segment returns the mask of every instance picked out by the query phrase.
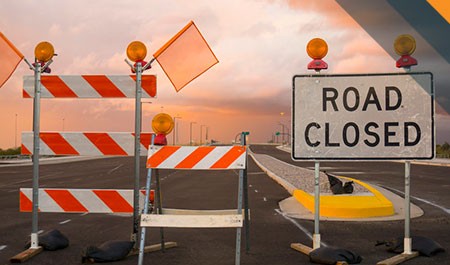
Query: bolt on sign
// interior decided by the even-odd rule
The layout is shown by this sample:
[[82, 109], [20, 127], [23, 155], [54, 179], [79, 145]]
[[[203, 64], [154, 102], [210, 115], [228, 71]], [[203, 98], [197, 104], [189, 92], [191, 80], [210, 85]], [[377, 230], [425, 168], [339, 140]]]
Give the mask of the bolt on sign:
[[297, 75], [293, 77], [293, 126], [293, 133], [292, 156], [294, 160], [392, 160], [415, 159], [433, 159], [435, 151], [434, 100], [433, 75], [428, 72], [415, 73], [360, 74], [348, 75]]

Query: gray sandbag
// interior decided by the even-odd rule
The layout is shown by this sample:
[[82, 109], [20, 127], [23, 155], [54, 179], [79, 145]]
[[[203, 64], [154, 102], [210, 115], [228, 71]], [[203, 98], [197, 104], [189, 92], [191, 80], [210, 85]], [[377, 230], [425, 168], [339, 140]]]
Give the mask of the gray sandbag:
[[329, 265], [333, 265], [340, 261], [344, 261], [350, 264], [357, 264], [362, 261], [362, 257], [354, 252], [344, 249], [328, 247], [321, 247], [314, 250], [309, 253], [310, 261], [314, 263]]
[[[69, 239], [58, 230], [57, 229], [53, 229], [45, 232], [39, 235], [38, 236], [38, 242], [39, 246], [42, 246], [44, 250], [53, 251], [61, 249], [63, 249], [69, 246]], [[29, 248], [32, 242], [28, 242], [25, 248]]]
[[98, 247], [94, 246], [90, 246], [86, 249], [84, 254], [82, 257], [82, 263], [89, 262], [109, 262], [121, 260], [125, 258], [129, 253], [132, 249], [134, 245], [134, 241], [126, 241], [113, 240], [105, 242]]
[[[435, 255], [440, 252], [445, 252], [445, 250], [440, 244], [436, 242], [431, 239], [421, 236], [411, 236], [412, 243], [411, 247], [412, 251], [418, 251], [420, 255], [430, 257]], [[404, 238], [400, 237], [398, 238], [385, 241], [378, 241], [376, 245], [382, 245], [386, 246], [387, 251], [399, 254], [404, 252]]]

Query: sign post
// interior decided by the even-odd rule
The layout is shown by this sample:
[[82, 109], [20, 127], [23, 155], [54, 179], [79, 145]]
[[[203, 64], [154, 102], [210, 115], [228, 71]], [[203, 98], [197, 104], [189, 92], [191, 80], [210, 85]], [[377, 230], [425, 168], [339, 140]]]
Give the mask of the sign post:
[[[50, 72], [50, 68], [48, 66], [53, 62], [52, 59], [54, 55], [54, 49], [51, 43], [47, 42], [40, 42], [35, 48], [35, 62], [33, 65], [29, 65], [30, 69], [34, 70], [34, 90], [33, 113], [33, 154], [32, 158], [33, 166], [33, 193], [32, 200], [33, 204], [32, 211], [32, 228], [30, 249], [39, 249], [38, 234], [39, 188], [39, 161], [40, 141], [39, 137], [40, 135], [40, 111], [41, 77], [41, 72]], [[25, 62], [29, 63], [25, 59]]]
[[40, 122], [40, 88], [41, 68], [39, 63], [34, 65], [35, 87], [35, 93], [33, 103], [33, 153], [32, 157], [33, 167], [33, 196], [32, 223], [31, 244], [30, 248], [34, 249], [38, 248], [38, 210], [39, 204], [38, 200], [39, 196], [39, 144]]
[[53, 45], [48, 42], [41, 42], [35, 46], [35, 62], [31, 65], [25, 58], [24, 60], [28, 65], [30, 69], [34, 71], [34, 89], [33, 112], [33, 150], [32, 161], [33, 165], [32, 172], [33, 179], [32, 180], [32, 228], [30, 244], [30, 248], [9, 259], [14, 262], [18, 261], [22, 262], [40, 253], [44, 249], [39, 245], [38, 234], [38, 223], [39, 201], [39, 162], [40, 140], [40, 109], [41, 87], [41, 73], [44, 72], [50, 73], [49, 65], [53, 62], [54, 50]]
[[132, 72], [134, 72], [136, 76], [135, 99], [135, 130], [134, 159], [135, 157], [134, 165], [135, 169], [134, 188], [134, 200], [133, 205], [134, 209], [133, 214], [133, 229], [131, 239], [133, 242], [137, 243], [137, 236], [139, 229], [139, 200], [140, 178], [140, 156], [141, 126], [142, 121], [141, 116], [141, 107], [142, 89], [141, 85], [142, 81], [142, 72], [151, 67], [152, 60], [148, 63], [144, 61], [147, 53], [146, 45], [139, 41], [132, 41], [127, 48], [127, 58], [136, 63], [133, 65], [126, 60], [125, 61], [131, 68]]

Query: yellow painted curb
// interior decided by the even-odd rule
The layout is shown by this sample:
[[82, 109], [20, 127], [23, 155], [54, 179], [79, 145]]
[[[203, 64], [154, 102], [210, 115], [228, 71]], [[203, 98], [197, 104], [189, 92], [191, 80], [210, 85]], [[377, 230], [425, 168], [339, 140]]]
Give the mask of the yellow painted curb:
[[[393, 204], [383, 195], [377, 190], [366, 183], [351, 178], [341, 177], [359, 184], [371, 192], [374, 196], [362, 195], [320, 195], [320, 215], [325, 217], [346, 218], [366, 218], [373, 217], [390, 216], [395, 213]], [[295, 190], [293, 194], [297, 201], [310, 211], [314, 213], [314, 196], [307, 193], [301, 190]]]

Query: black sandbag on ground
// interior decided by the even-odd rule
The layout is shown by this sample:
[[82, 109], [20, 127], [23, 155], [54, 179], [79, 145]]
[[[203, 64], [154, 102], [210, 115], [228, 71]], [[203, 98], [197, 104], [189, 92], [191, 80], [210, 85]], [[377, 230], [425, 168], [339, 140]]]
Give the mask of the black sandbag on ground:
[[314, 263], [329, 265], [333, 265], [340, 261], [344, 261], [350, 264], [359, 264], [362, 260], [361, 256], [351, 251], [343, 249], [328, 247], [321, 247], [314, 250], [309, 253], [310, 261]]
[[[43, 247], [44, 250], [53, 251], [61, 249], [63, 249], [69, 246], [69, 239], [58, 230], [57, 229], [53, 229], [38, 235], [38, 245]], [[31, 242], [28, 242], [25, 248], [29, 248], [31, 246]]]
[[87, 247], [85, 252], [81, 259], [83, 263], [90, 261], [91, 262], [109, 262], [121, 260], [125, 258], [134, 246], [134, 241], [127, 241], [111, 240], [113, 241], [108, 241], [102, 244], [98, 247], [92, 246]]
[[[412, 251], [418, 251], [420, 255], [430, 257], [435, 255], [440, 252], [445, 252], [445, 250], [440, 244], [436, 242], [431, 239], [421, 236], [411, 236], [412, 243], [411, 247]], [[377, 242], [376, 246], [377, 245], [382, 245], [386, 246], [387, 251], [399, 254], [404, 252], [404, 238], [399, 237], [395, 239], [385, 241]]]

